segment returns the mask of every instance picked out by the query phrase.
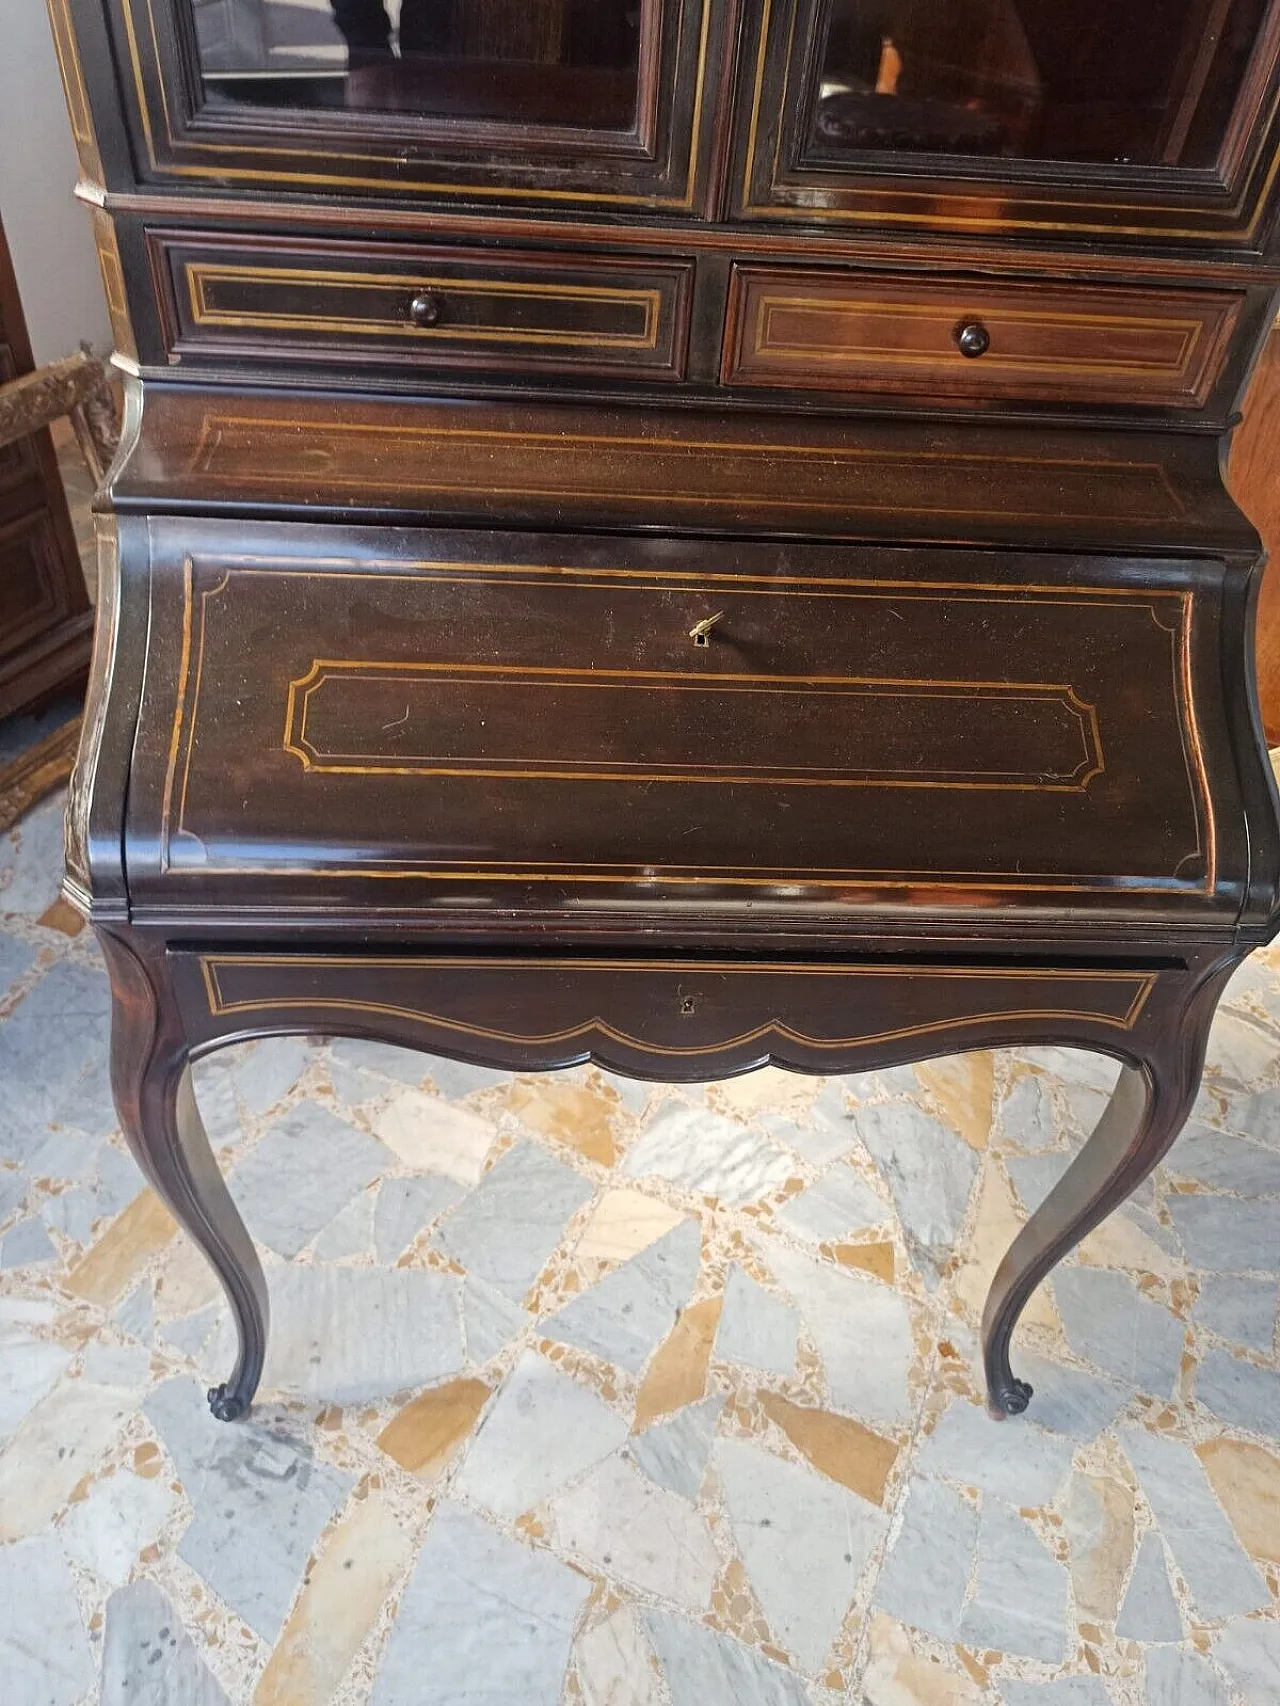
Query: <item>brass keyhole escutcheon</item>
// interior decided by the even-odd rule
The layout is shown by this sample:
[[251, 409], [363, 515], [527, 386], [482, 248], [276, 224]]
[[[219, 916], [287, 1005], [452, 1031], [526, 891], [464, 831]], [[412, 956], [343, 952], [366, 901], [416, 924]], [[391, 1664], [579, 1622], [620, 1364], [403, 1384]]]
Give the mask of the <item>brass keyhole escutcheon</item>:
[[724, 611], [719, 611], [698, 622], [689, 630], [689, 634], [696, 646], [707, 647], [710, 642], [711, 631], [724, 615]]

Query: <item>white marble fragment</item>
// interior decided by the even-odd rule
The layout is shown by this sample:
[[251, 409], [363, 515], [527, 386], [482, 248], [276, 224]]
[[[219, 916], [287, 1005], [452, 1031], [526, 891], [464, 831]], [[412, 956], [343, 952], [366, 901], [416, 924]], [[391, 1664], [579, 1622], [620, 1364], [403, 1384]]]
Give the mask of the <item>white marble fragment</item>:
[[797, 1354], [799, 1319], [797, 1310], [757, 1283], [736, 1263], [729, 1268], [714, 1349], [718, 1358], [785, 1377], [793, 1373]]
[[808, 1468], [782, 1459], [749, 1441], [724, 1437], [717, 1442], [714, 1456], [738, 1550], [775, 1639], [810, 1670], [820, 1669], [844, 1620], [864, 1565], [888, 1524], [884, 1511]]
[[[433, 1383], [462, 1369], [461, 1282], [456, 1275], [414, 1268], [376, 1269], [315, 1264], [287, 1266], [272, 1275], [272, 1330], [264, 1373], [264, 1389], [344, 1404], [368, 1401]], [[210, 1357], [212, 1368], [223, 1367], [231, 1347], [227, 1340]]]
[[936, 1285], [960, 1230], [979, 1167], [977, 1154], [953, 1130], [905, 1101], [859, 1108], [855, 1118], [858, 1133], [883, 1174], [891, 1191], [914, 1263], [930, 1288]]
[[374, 1706], [560, 1706], [575, 1622], [592, 1588], [589, 1580], [555, 1559], [502, 1536], [468, 1511], [446, 1500], [437, 1508], [416, 1566], [402, 1599], [370, 1699]]
[[560, 1488], [624, 1444], [628, 1425], [589, 1390], [533, 1352], [526, 1352], [490, 1407], [468, 1450], [454, 1487], [463, 1496], [511, 1520]]
[[1236, 1619], [1226, 1625], [1216, 1642], [1213, 1654], [1229, 1675], [1247, 1706], [1274, 1706], [1280, 1699], [1280, 1623], [1274, 1620]]
[[107, 1604], [101, 1706], [209, 1706], [227, 1706], [227, 1695], [203, 1662], [173, 1605], [153, 1582], [142, 1578], [112, 1594]]
[[575, 1648], [575, 1668], [584, 1706], [663, 1706], [659, 1677], [653, 1654], [640, 1627], [635, 1607], [627, 1604], [580, 1637]]
[[594, 1469], [580, 1484], [559, 1496], [552, 1506], [555, 1540], [560, 1549], [578, 1557], [613, 1580], [679, 1604], [693, 1614], [706, 1611], [720, 1562], [704, 1518], [685, 1500], [652, 1483], [619, 1457], [611, 1457]]
[[663, 1178], [691, 1192], [741, 1207], [769, 1195], [790, 1176], [794, 1166], [788, 1154], [759, 1129], [746, 1126], [704, 1108], [673, 1101], [662, 1105], [627, 1156], [621, 1170], [626, 1176]]
[[774, 1213], [778, 1223], [808, 1242], [817, 1243], [839, 1240], [854, 1232], [886, 1226], [892, 1222], [892, 1211], [868, 1181], [846, 1164], [839, 1163], [795, 1197], [788, 1198]]
[[758, 1247], [781, 1285], [795, 1298], [824, 1362], [834, 1406], [873, 1421], [895, 1423], [906, 1419], [910, 1411], [908, 1378], [916, 1353], [909, 1308], [901, 1294], [863, 1275], [838, 1268], [791, 1251], [776, 1240], [760, 1240]]
[[0, 1341], [0, 1438], [7, 1437], [52, 1388], [71, 1360], [72, 1353], [56, 1343], [41, 1339], [22, 1331], [12, 1331]]
[[5, 1706], [71, 1706], [91, 1688], [96, 1677], [93, 1658], [77, 1602], [74, 1582], [58, 1541], [48, 1534], [0, 1546], [0, 1686]]
[[59, 1530], [68, 1555], [114, 1589], [125, 1585], [143, 1549], [155, 1542], [176, 1505], [176, 1496], [165, 1477], [147, 1479], [124, 1469], [93, 1482], [86, 1497], [70, 1507]]

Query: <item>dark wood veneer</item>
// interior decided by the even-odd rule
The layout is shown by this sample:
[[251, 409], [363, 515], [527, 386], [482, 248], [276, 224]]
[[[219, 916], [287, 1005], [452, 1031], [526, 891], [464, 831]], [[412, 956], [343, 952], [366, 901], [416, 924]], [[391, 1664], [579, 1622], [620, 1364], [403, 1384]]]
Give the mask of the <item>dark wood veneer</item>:
[[[1190, 94], [1159, 129], [1162, 165], [944, 156], [816, 142], [821, 0], [650, 0], [632, 124], [606, 129], [619, 81], [508, 68], [503, 93], [531, 91], [527, 124], [476, 117], [476, 80], [393, 67], [322, 111], [205, 96], [181, 0], [51, 0], [57, 38], [130, 396], [102, 522], [102, 607], [68, 836], [68, 889], [98, 925], [114, 985], [113, 1080], [123, 1127], [148, 1176], [222, 1277], [240, 1326], [240, 1355], [214, 1413], [243, 1414], [260, 1376], [268, 1311], [263, 1271], [210, 1153], [190, 1091], [188, 1060], [234, 1038], [291, 1032], [367, 1035], [525, 1072], [591, 1059], [639, 1076], [698, 1079], [762, 1065], [838, 1073], [953, 1049], [1042, 1041], [1102, 1049], [1125, 1064], [1108, 1113], [995, 1274], [982, 1338], [992, 1409], [1022, 1410], [1031, 1394], [1009, 1368], [1009, 1338], [1032, 1287], [1158, 1163], [1193, 1106], [1213, 1007], [1232, 968], [1280, 922], [1280, 828], [1248, 661], [1260, 558], [1257, 535], [1223, 488], [1220, 442], [1276, 305], [1280, 0], [1272, 0], [1206, 165], [1177, 165], [1197, 114]], [[981, 136], [970, 102], [948, 116], [911, 93], [894, 122]]]

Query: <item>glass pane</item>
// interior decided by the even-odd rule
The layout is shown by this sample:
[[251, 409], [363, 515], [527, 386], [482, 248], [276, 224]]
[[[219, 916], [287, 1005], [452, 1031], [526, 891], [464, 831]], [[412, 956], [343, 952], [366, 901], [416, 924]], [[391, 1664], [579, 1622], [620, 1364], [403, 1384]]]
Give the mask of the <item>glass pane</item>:
[[880, 149], [1191, 167], [1213, 166], [1269, 0], [831, 0], [811, 140], [817, 153]]
[[212, 106], [341, 109], [580, 128], [630, 130], [636, 121], [643, 0], [191, 0], [206, 101]]

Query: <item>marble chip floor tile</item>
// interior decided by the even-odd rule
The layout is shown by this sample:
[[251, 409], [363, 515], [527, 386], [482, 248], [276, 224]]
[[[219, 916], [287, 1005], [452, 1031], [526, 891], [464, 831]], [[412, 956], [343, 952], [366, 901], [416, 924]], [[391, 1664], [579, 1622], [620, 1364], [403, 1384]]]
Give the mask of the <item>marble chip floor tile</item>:
[[1017, 1337], [1017, 1365], [1037, 1389], [1029, 1415], [994, 1425], [978, 1388], [977, 1330], [985, 1286], [1010, 1237], [1068, 1163], [1115, 1078], [1113, 1063], [1054, 1047], [964, 1056], [847, 1079], [813, 1080], [770, 1070], [702, 1087], [638, 1086], [587, 1067], [526, 1079], [356, 1041], [281, 1040], [223, 1050], [197, 1068], [197, 1099], [268, 1271], [275, 1320], [264, 1388], [249, 1422], [215, 1424], [201, 1396], [231, 1358], [230, 1323], [216, 1283], [149, 1190], [120, 1140], [106, 1082], [107, 988], [93, 939], [57, 901], [57, 801], [0, 838], [0, 1706], [1280, 1706], [1280, 948], [1255, 956], [1227, 993], [1193, 1127], [1131, 1204], [1090, 1238], [1035, 1300]]

